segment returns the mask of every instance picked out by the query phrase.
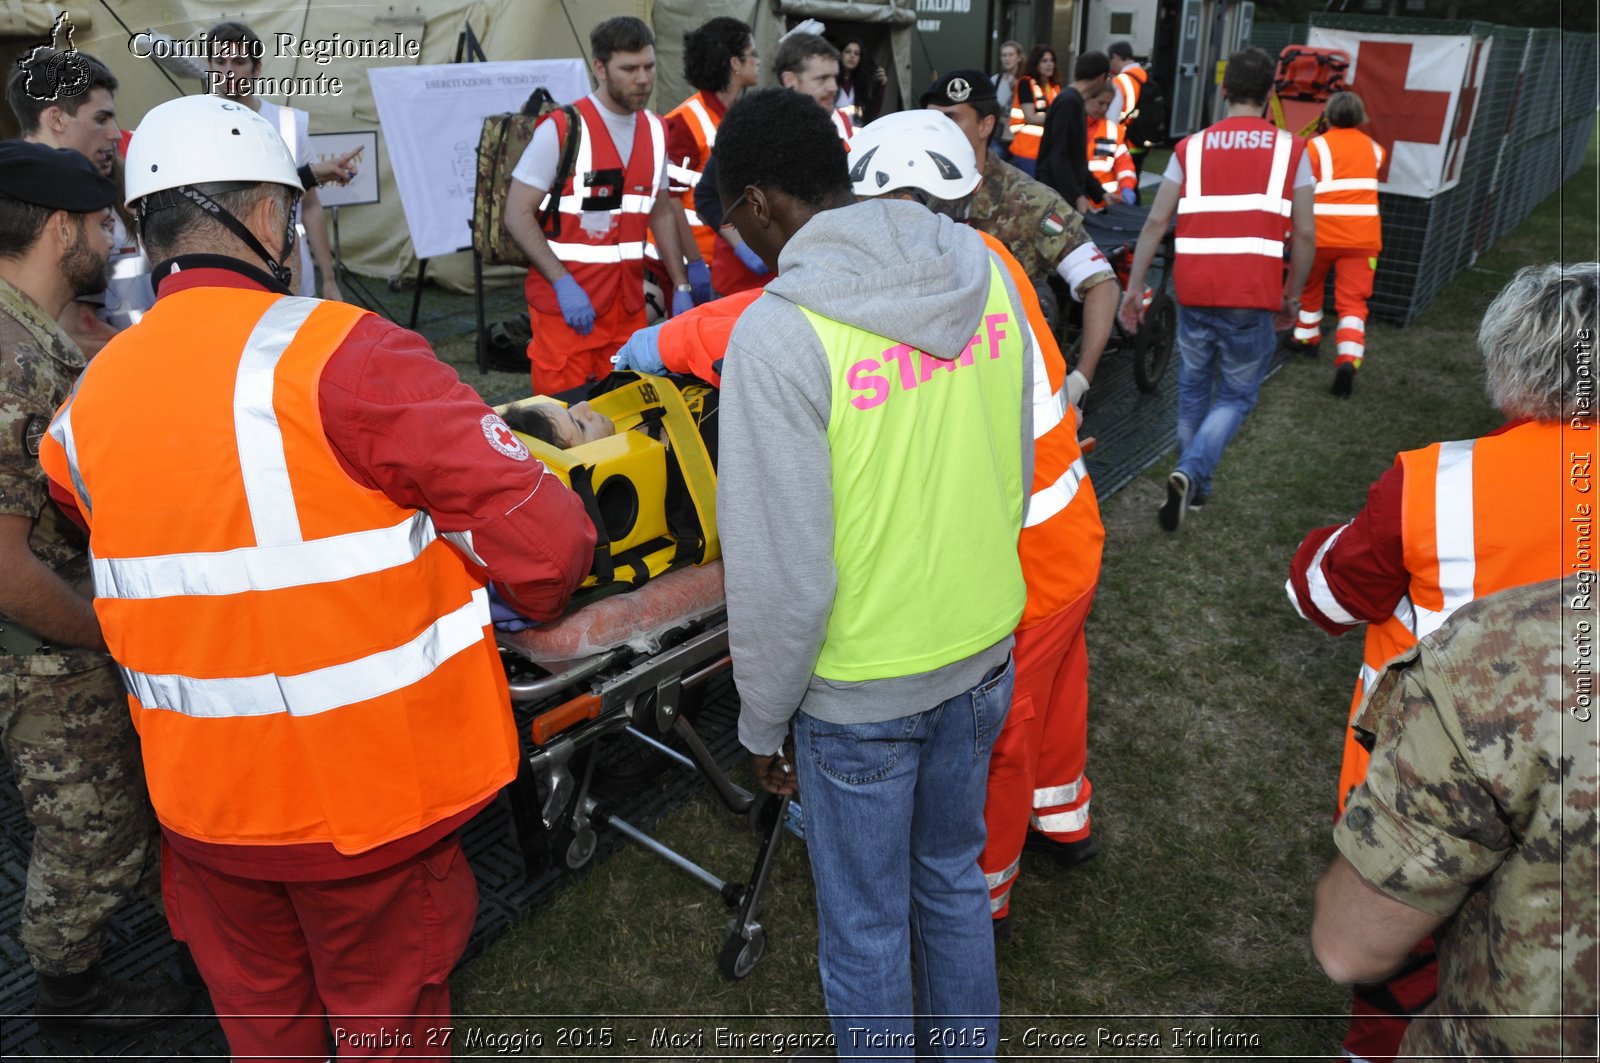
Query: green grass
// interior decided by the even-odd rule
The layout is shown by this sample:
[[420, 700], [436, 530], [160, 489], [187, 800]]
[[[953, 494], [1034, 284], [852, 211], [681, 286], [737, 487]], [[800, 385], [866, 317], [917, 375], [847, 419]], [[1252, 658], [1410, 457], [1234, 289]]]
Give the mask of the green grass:
[[[1321, 975], [1307, 947], [1310, 889], [1333, 852], [1330, 831], [1343, 725], [1360, 654], [1359, 633], [1332, 640], [1296, 617], [1281, 590], [1292, 551], [1308, 529], [1349, 519], [1398, 450], [1481, 433], [1499, 423], [1484, 397], [1473, 332], [1487, 302], [1521, 264], [1597, 258], [1595, 146], [1582, 172], [1519, 229], [1455, 280], [1416, 323], [1404, 329], [1373, 323], [1367, 360], [1348, 403], [1330, 398], [1331, 357], [1296, 359], [1272, 379], [1218, 472], [1212, 502], [1174, 537], [1158, 530], [1154, 518], [1170, 461], [1160, 463], [1105, 505], [1108, 544], [1100, 591], [1089, 625], [1092, 700], [1090, 762], [1100, 860], [1069, 872], [1027, 861], [1012, 900], [1016, 937], [997, 954], [1009, 1055], [1094, 1055], [1096, 1028], [1169, 1035], [1172, 1025], [1258, 1034], [1259, 1046], [1220, 1054], [1326, 1056], [1335, 1049], [1348, 996]], [[719, 1023], [774, 1032], [821, 1030], [812, 893], [802, 847], [789, 843], [781, 854], [766, 907], [769, 953], [746, 982], [724, 983], [713, 970], [728, 914], [710, 892], [637, 848], [623, 848], [518, 926], [454, 979], [458, 1039], [468, 1027], [543, 1033], [542, 1052], [558, 1052], [555, 1021], [481, 1016], [579, 1015], [585, 1028], [610, 1027], [618, 1049], [656, 1057], [717, 1056], [715, 1048], [647, 1049], [652, 1026], [687, 1034]], [[664, 839], [727, 876], [745, 875], [755, 839], [705, 795], [665, 819]], [[1052, 1034], [1086, 1034], [1084, 1048], [1025, 1048], [1019, 1038], [1030, 1025]], [[650, 1015], [744, 1016], [736, 1020], [628, 1018]]]

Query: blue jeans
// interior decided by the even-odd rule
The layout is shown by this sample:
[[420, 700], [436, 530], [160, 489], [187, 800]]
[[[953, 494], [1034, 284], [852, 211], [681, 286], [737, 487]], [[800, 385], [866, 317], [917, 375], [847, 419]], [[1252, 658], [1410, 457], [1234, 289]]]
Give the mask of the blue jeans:
[[1181, 360], [1177, 435], [1181, 455], [1176, 469], [1188, 475], [1193, 493], [1209, 493], [1213, 474], [1222, 454], [1255, 404], [1277, 343], [1270, 311], [1256, 309], [1196, 308], [1178, 306], [1177, 344]]
[[999, 1003], [987, 886], [977, 861], [986, 839], [983, 811], [990, 751], [1010, 705], [1014, 668], [1009, 660], [974, 687], [925, 712], [881, 723], [844, 725], [825, 722], [801, 712], [794, 719], [796, 763], [818, 905], [820, 977], [840, 1060], [885, 1056], [993, 1058], [997, 1050]]

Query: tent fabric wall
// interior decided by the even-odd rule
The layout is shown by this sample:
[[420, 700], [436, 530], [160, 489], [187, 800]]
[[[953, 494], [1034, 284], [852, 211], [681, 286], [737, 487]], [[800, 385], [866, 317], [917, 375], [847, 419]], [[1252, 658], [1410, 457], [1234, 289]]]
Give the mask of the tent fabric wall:
[[[414, 274], [416, 265], [365, 70], [368, 66], [450, 63], [454, 58], [458, 34], [469, 19], [489, 60], [587, 56], [589, 30], [604, 19], [623, 14], [649, 19], [650, 0], [416, 0], [403, 4], [357, 0], [333, 5], [301, 0], [291, 5], [242, 6], [238, 0], [116, 0], [113, 9], [132, 33], [150, 29], [188, 40], [223, 19], [244, 19], [267, 44], [262, 74], [271, 77], [309, 77], [322, 72], [343, 79], [343, 92], [339, 96], [266, 97], [309, 111], [312, 132], [379, 131], [379, 157], [380, 177], [380, 204], [343, 208], [339, 222], [346, 266], [363, 275], [385, 277]], [[149, 108], [180, 95], [204, 91], [199, 81], [179, 80], [175, 88], [151, 60], [135, 57], [129, 49], [128, 33], [105, 11], [96, 11], [91, 30], [77, 21], [76, 46], [107, 63], [122, 83], [117, 96], [120, 123], [131, 129]], [[275, 53], [273, 33], [293, 33], [304, 39], [387, 39], [397, 31], [422, 43], [419, 60], [335, 60], [324, 67], [307, 58], [279, 58]], [[458, 289], [471, 287], [471, 256], [453, 255], [429, 261], [429, 278]], [[520, 274], [512, 269], [490, 271], [499, 280], [513, 280]], [[29, 7], [49, 11], [48, 3], [27, 3]]]
[[[379, 131], [378, 159], [363, 161], [379, 167], [381, 203], [341, 209], [340, 232], [344, 263], [357, 273], [380, 277], [410, 276], [417, 267], [364, 69], [390, 63], [431, 65], [453, 61], [459, 32], [469, 20], [489, 60], [588, 56], [588, 33], [597, 23], [616, 15], [633, 15], [651, 22], [658, 38], [660, 79], [653, 104], [658, 111], [669, 110], [690, 93], [682, 78], [682, 32], [716, 15], [727, 14], [752, 23], [763, 59], [770, 61], [789, 16], [888, 24], [891, 28], [892, 70], [904, 98], [909, 95], [913, 0], [463, 0], [355, 0], [334, 5], [302, 0], [275, 5], [227, 0], [116, 0], [110, 12], [88, 8], [75, 21], [75, 45], [105, 62], [122, 82], [117, 97], [120, 124], [133, 129], [147, 109], [179, 95], [203, 92], [202, 83], [188, 78], [170, 82], [153, 60], [133, 55], [128, 34], [150, 29], [189, 41], [220, 20], [244, 19], [267, 43], [262, 73], [269, 77], [313, 77], [320, 73], [342, 78], [344, 91], [337, 96], [266, 97], [309, 111], [312, 132]], [[419, 60], [335, 60], [323, 66], [311, 59], [276, 55], [274, 34], [291, 32], [303, 39], [388, 39], [398, 32], [421, 43]], [[59, 5], [39, 0], [0, 0], [0, 18], [20, 34], [47, 33]], [[471, 286], [471, 256], [451, 255], [429, 261], [429, 278], [458, 289]], [[515, 281], [519, 271], [495, 268], [486, 274], [497, 282]]]

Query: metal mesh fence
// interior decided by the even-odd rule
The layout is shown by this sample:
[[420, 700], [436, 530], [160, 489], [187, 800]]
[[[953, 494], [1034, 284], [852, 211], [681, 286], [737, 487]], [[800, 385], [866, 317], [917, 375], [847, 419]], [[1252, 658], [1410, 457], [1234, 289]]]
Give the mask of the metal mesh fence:
[[1551, 29], [1512, 28], [1485, 23], [1320, 14], [1308, 24], [1256, 22], [1250, 41], [1276, 55], [1287, 44], [1304, 43], [1311, 25], [1357, 32], [1428, 35], [1472, 35], [1491, 40], [1471, 135], [1458, 184], [1434, 198], [1380, 194], [1384, 246], [1369, 307], [1374, 317], [1404, 325], [1413, 320], [1461, 269], [1465, 269], [1569, 179], [1581, 165], [1595, 124], [1597, 78], [1600, 74], [1600, 37]]

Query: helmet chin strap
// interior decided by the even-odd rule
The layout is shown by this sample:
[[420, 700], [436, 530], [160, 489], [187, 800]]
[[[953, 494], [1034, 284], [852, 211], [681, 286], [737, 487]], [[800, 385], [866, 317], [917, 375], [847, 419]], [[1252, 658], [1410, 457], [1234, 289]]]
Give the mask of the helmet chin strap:
[[288, 211], [282, 245], [278, 259], [269, 254], [252, 232], [236, 217], [210, 197], [193, 186], [183, 187], [154, 193], [141, 199], [137, 207], [140, 224], [152, 213], [188, 202], [205, 211], [247, 245], [266, 265], [272, 276], [285, 287], [289, 287], [293, 275], [287, 263], [296, 238], [293, 208]]

